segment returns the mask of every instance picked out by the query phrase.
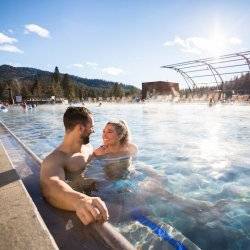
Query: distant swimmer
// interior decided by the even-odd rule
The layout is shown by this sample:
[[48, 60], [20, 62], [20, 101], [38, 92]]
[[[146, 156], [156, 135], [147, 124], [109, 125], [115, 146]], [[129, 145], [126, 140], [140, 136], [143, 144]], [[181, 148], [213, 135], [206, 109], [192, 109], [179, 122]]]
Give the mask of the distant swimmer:
[[213, 98], [210, 98], [209, 101], [209, 105], [208, 103], [209, 107], [212, 107], [215, 103]]
[[4, 105], [0, 105], [0, 111], [3, 112], [8, 112], [8, 110]]
[[28, 106], [27, 104], [27, 109], [30, 110], [32, 110], [36, 108], [36, 104], [29, 104]]
[[22, 110], [27, 110], [28, 107], [27, 106], [26, 102], [23, 102], [20, 106], [24, 109]]

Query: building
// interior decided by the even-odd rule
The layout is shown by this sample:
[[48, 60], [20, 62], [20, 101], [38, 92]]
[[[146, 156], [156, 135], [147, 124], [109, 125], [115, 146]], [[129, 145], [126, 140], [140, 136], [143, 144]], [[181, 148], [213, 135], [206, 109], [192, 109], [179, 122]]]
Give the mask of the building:
[[146, 82], [142, 83], [142, 100], [149, 98], [153, 96], [166, 95], [178, 96], [179, 94], [179, 83], [168, 82], [164, 81], [158, 81], [154, 82]]

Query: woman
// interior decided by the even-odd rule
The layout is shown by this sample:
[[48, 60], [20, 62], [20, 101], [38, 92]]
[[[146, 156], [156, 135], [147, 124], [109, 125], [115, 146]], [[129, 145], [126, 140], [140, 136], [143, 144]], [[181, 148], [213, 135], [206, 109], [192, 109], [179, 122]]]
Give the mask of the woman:
[[111, 155], [124, 155], [131, 156], [136, 154], [137, 152], [137, 146], [134, 144], [130, 142], [130, 133], [127, 125], [125, 121], [121, 120], [117, 121], [113, 120], [115, 121], [109, 121], [106, 125], [103, 131], [102, 137], [103, 139], [103, 145], [98, 148], [94, 151], [94, 155], [98, 157], [98, 156]]
[[104, 171], [108, 178], [113, 179], [121, 178], [129, 169], [131, 166], [131, 156], [134, 156], [138, 150], [136, 145], [130, 142], [130, 133], [127, 125], [125, 121], [121, 120], [114, 120], [108, 122], [103, 130], [102, 139], [103, 137], [103, 145], [94, 150], [94, 156], [98, 159], [102, 159]]
[[102, 139], [103, 137], [103, 145], [94, 150], [93, 156], [91, 161], [88, 167], [83, 174], [71, 181], [70, 185], [75, 189], [79, 191], [83, 191], [88, 193], [92, 193], [94, 191], [100, 191], [104, 189], [110, 183], [112, 183], [112, 180], [123, 179], [128, 175], [132, 166], [131, 161], [132, 156], [136, 154], [138, 150], [135, 144], [131, 143], [131, 139], [129, 130], [127, 125], [125, 121], [121, 120], [113, 120], [108, 122], [103, 130]]
[[132, 143], [129, 129], [125, 121], [121, 120], [113, 120], [106, 123], [102, 134], [103, 144], [94, 150], [93, 157], [89, 165], [84, 172], [83, 190], [83, 191], [91, 196], [100, 196], [105, 201], [112, 216], [111, 222], [115, 220], [120, 221], [122, 217], [125, 218], [130, 211], [131, 204], [130, 200], [134, 198], [135, 188], [132, 178], [134, 171], [132, 163], [132, 157], [135, 156], [138, 150], [136, 145]]

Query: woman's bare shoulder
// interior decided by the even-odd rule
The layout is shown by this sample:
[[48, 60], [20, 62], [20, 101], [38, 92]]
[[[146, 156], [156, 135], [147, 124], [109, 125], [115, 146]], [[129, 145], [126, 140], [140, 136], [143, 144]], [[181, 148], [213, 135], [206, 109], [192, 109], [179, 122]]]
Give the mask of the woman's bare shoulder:
[[133, 143], [129, 143], [128, 146], [128, 150], [131, 155], [136, 155], [138, 151], [138, 146], [137, 145]]

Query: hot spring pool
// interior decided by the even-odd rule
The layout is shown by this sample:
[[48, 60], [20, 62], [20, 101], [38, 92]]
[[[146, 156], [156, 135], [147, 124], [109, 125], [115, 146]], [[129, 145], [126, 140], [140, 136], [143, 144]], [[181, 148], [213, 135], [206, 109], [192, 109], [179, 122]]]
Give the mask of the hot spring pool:
[[[250, 249], [250, 149], [250, 106], [230, 105], [218, 105], [210, 108], [206, 105], [198, 104], [166, 104], [160, 103], [154, 104], [147, 103], [143, 104], [103, 104], [100, 108], [95, 104], [86, 105], [94, 114], [96, 132], [91, 136], [91, 142], [95, 148], [101, 144], [101, 137], [102, 129], [107, 121], [112, 118], [125, 119], [129, 125], [134, 141], [139, 146], [139, 152], [133, 163], [135, 169], [153, 168], [157, 173], [159, 177], [154, 183], [157, 189], [151, 188], [152, 193], [144, 199], [145, 206], [158, 221], [169, 224], [180, 231], [202, 249]], [[0, 119], [35, 153], [42, 159], [62, 141], [64, 131], [62, 121], [62, 116], [67, 106], [63, 105], [44, 105], [25, 112], [18, 107], [10, 107], [7, 113], [0, 113]], [[146, 250], [153, 244], [157, 250], [161, 247], [149, 240], [151, 236], [134, 224], [113, 222], [130, 241], [135, 244], [138, 239], [132, 235], [141, 235], [140, 240], [146, 242], [143, 246]], [[141, 185], [147, 186], [147, 178], [155, 179], [148, 172], [140, 171], [140, 177], [137, 181]], [[158, 188], [163, 189], [164, 193], [158, 192]]]

